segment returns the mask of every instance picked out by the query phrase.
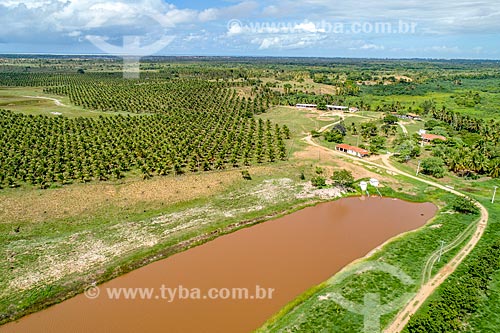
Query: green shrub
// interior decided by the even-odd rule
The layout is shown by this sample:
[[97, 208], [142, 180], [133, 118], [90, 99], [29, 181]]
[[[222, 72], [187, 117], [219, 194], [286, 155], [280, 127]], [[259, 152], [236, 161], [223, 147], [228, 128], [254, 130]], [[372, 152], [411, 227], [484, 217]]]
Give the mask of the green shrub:
[[332, 129], [332, 130], [327, 132], [323, 135], [324, 139], [328, 142], [341, 143], [343, 142], [345, 135], [340, 131], [336, 129]]
[[444, 177], [445, 169], [444, 165], [445, 166], [444, 162], [441, 158], [435, 157], [429, 157], [431, 158], [424, 159], [422, 162], [422, 173], [433, 176], [433, 177], [440, 178]]
[[334, 171], [332, 176], [331, 178], [333, 182], [333, 184], [337, 186], [341, 186], [346, 188], [350, 188], [354, 182], [354, 178], [351, 171], [343, 169], [343, 170]]
[[316, 187], [318, 188], [322, 188], [326, 186], [326, 182], [325, 178], [320, 176], [316, 176], [311, 179], [311, 184]]
[[244, 170], [241, 172], [242, 174], [243, 179], [248, 180], [252, 180], [252, 178], [248, 170]]
[[454, 200], [451, 204], [452, 208], [457, 212], [467, 214], [475, 214], [479, 213], [479, 209], [475, 204], [470, 198], [463, 197], [459, 197]]

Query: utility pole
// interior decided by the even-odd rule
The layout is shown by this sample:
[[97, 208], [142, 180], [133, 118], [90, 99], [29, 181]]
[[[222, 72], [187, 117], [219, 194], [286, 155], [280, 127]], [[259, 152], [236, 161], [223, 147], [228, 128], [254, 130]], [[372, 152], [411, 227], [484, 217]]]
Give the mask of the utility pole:
[[492, 199], [492, 205], [494, 203], [497, 190], [498, 186], [494, 186], [494, 191]]
[[417, 168], [416, 175], [417, 176], [418, 176], [420, 171], [421, 165], [421, 160], [420, 160]]
[[441, 242], [441, 246], [439, 256], [437, 262], [440, 262], [443, 252], [443, 250], [445, 242], [442, 239]]

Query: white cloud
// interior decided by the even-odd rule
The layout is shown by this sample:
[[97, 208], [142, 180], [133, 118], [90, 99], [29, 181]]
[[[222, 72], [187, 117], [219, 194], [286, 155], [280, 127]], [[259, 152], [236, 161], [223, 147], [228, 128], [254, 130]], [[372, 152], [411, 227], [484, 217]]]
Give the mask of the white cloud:
[[275, 17], [279, 15], [280, 13], [280, 9], [279, 7], [274, 5], [272, 5], [265, 7], [262, 11], [262, 15], [265, 16], [273, 16]]
[[249, 29], [244, 27], [240, 20], [233, 20], [229, 22], [228, 22], [227, 26], [228, 30], [227, 35], [230, 36], [234, 36], [242, 34], [249, 31]]
[[[497, 0], [459, 0], [439, 2], [432, 0], [393, 0], [356, 2], [352, 1], [306, 0], [299, 1], [291, 0], [226, 0], [226, 7], [198, 9], [180, 8], [161, 0], [0, 0], [0, 20], [2, 24], [0, 39], [4, 45], [62, 45], [87, 44], [85, 36], [105, 36], [110, 43], [119, 45], [127, 35], [144, 36], [143, 44], [150, 44], [166, 35], [176, 35], [175, 48], [195, 52], [204, 47], [214, 53], [222, 53], [228, 50], [248, 51], [273, 50], [279, 55], [279, 50], [307, 50], [329, 55], [366, 53], [381, 55], [393, 53], [416, 55], [446, 55], [459, 56], [465, 53], [490, 57], [500, 46], [497, 37], [500, 32], [500, 7]], [[397, 25], [399, 20], [418, 23], [417, 34], [352, 34], [333, 31], [328, 26], [343, 22], [347, 28], [355, 22], [368, 23], [378, 23], [389, 22]], [[244, 23], [227, 25], [233, 19]]]
[[317, 25], [311, 22], [304, 22], [294, 26], [294, 30], [298, 31], [302, 31], [312, 33], [318, 33], [316, 32], [324, 33], [326, 29], [318, 28], [315, 26]]
[[424, 48], [424, 51], [428, 52], [447, 53], [458, 53], [460, 52], [460, 48], [456, 46], [451, 46], [441, 45], [439, 46], [433, 46]]
[[269, 4], [277, 12], [285, 11], [296, 17], [304, 17], [304, 13], [308, 13], [307, 18], [311, 20], [327, 19], [331, 20], [348, 22], [359, 21], [387, 21], [402, 20], [418, 22], [425, 31], [443, 34], [462, 32], [500, 32], [500, 7], [497, 0], [462, 0], [446, 1], [424, 0], [395, 0], [373, 1], [347, 1], [313, 0], [294, 1], [290, 0], [276, 0]]
[[367, 43], [368, 44], [364, 44], [359, 48], [362, 50], [383, 50], [386, 48], [382, 45], [379, 45]]
[[189, 23], [197, 19], [197, 12], [189, 9], [179, 9], [160, 0], [144, 0], [138, 1], [126, 0], [114, 1], [92, 0], [64, 0], [22, 1], [8, 0], [0, 4], [0, 13], [5, 29], [0, 30], [0, 35], [14, 34], [14, 37], [25, 36], [36, 36], [36, 33], [55, 33], [61, 32], [70, 37], [74, 31], [90, 31], [99, 32], [105, 35], [111, 35], [121, 27], [131, 30], [159, 30], [159, 28], [172, 28], [180, 24]]
[[258, 2], [254, 1], [245, 1], [235, 5], [221, 8], [209, 8], [204, 10], [199, 13], [198, 18], [201, 22], [215, 21], [221, 19], [229, 19], [227, 20], [238, 18], [249, 17], [253, 15], [256, 10], [259, 6]]
[[217, 9], [211, 8], [209, 9], [203, 10], [199, 15], [199, 19], [203, 22], [216, 20], [218, 17], [219, 13]]
[[302, 49], [310, 47], [319, 43], [325, 39], [325, 36], [311, 34], [301, 35], [293, 34], [288, 35], [283, 35], [271, 37], [262, 37], [258, 36], [252, 39], [250, 43], [259, 45], [259, 50], [268, 50], [270, 49], [281, 50]]
[[[3, 0], [1, 4], [0, 5], [2, 5], [9, 8], [13, 8], [19, 6], [23, 6], [29, 9], [34, 9], [41, 8], [45, 6], [49, 5], [54, 2], [50, 0], [40, 1], [42, 0], [22, 0], [24, 1], [16, 0]], [[62, 0], [58, 2], [64, 2]]]
[[274, 48], [276, 47], [281, 48], [282, 42], [280, 38], [278, 37], [273, 37], [271, 38], [265, 38], [261, 40], [255, 39], [254, 42], [260, 44], [259, 49], [263, 50], [264, 49]]

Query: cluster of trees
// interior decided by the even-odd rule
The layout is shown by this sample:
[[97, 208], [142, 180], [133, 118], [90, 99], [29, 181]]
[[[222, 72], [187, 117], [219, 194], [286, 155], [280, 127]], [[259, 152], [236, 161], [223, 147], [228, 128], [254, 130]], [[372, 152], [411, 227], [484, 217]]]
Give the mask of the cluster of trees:
[[[21, 72], [17, 70], [9, 72], [3, 72], [0, 78], [0, 86], [9, 86], [44, 87], [52, 87], [73, 84], [81, 85], [81, 84], [102, 82], [107, 83], [111, 81], [115, 83], [119, 83], [124, 81], [120, 63], [108, 63], [104, 69], [100, 68], [101, 71], [97, 71], [101, 66], [95, 65], [92, 71], [88, 71], [83, 68], [78, 69], [62, 67], [48, 72], [46, 68], [37, 71]], [[168, 80], [184, 79], [191, 80], [214, 81], [228, 85], [255, 83], [256, 82], [250, 82], [248, 70], [240, 68], [239, 69], [203, 66], [188, 66], [188, 65], [172, 67], [165, 65], [143, 63], [140, 68], [144, 70], [141, 74], [141, 79], [133, 82], [141, 84], [153, 82], [164, 82]]]
[[[353, 184], [355, 180], [353, 176], [351, 171], [343, 169], [339, 170], [335, 170], [330, 178], [333, 186], [339, 187], [345, 190], [351, 189]], [[316, 187], [321, 188], [326, 187], [326, 179], [323, 175], [323, 171], [320, 167], [316, 170], [317, 175], [311, 179], [311, 184]]]
[[500, 123], [492, 119], [488, 121], [468, 115], [448, 110], [444, 105], [442, 108], [432, 108], [429, 113], [433, 118], [442, 121], [447, 124], [453, 129], [457, 131], [465, 131], [473, 133], [478, 133], [489, 139], [493, 140], [494, 143], [498, 144], [500, 140]]
[[342, 122], [334, 126], [328, 131], [323, 134], [324, 139], [328, 142], [341, 143], [343, 142], [345, 135], [346, 137], [347, 130], [344, 123]]
[[[495, 178], [500, 177], [500, 158], [498, 154], [498, 147], [483, 140], [477, 142], [471, 146], [469, 146], [459, 139], [450, 138], [445, 142], [436, 142], [432, 150], [432, 157], [426, 158], [421, 161], [422, 173], [438, 178], [443, 178], [447, 170], [463, 177], [474, 178], [483, 175]], [[406, 139], [396, 146], [397, 155], [400, 162], [405, 162], [420, 155], [421, 149], [418, 143], [418, 139]]]
[[[432, 157], [422, 160], [422, 173], [439, 178], [443, 177], [446, 171], [450, 171], [462, 177], [476, 178], [482, 175], [496, 178], [500, 177], [500, 124], [494, 120], [489, 121], [450, 111], [443, 107], [439, 110], [433, 101], [425, 101], [421, 106], [423, 113], [434, 118], [425, 123], [425, 128], [429, 133], [446, 136], [446, 141], [435, 140], [432, 149]], [[421, 151], [419, 144], [420, 138], [417, 133], [410, 137], [400, 137], [395, 142], [397, 155], [400, 162], [405, 162], [420, 155]]]
[[0, 139], [2, 143], [0, 150], [0, 186], [16, 187], [25, 182], [45, 188], [55, 183], [66, 184], [76, 181], [85, 182], [95, 180], [122, 179], [127, 171], [135, 169], [140, 170], [144, 178], [172, 173], [179, 174], [186, 172], [206, 171], [287, 159], [285, 142], [290, 130], [260, 119], [248, 118], [244, 109], [234, 108], [237, 98], [227, 95], [228, 100], [217, 108], [195, 111], [170, 112], [166, 114], [135, 116], [117, 116], [93, 118], [74, 118], [37, 116], [17, 114], [9, 111], [0, 110]]
[[438, 92], [452, 92], [455, 88], [453, 82], [449, 80], [435, 79], [428, 79], [424, 82], [408, 82], [405, 80], [400, 80], [393, 84], [386, 85], [382, 84], [374, 85], [366, 85], [361, 88], [362, 93], [369, 95], [382, 96], [407, 95], [416, 96], [421, 96], [429, 93]]
[[468, 107], [474, 107], [479, 104], [481, 103], [481, 97], [479, 93], [480, 92], [476, 92], [468, 91], [469, 92], [454, 95], [453, 98], [455, 99], [455, 103], [458, 105]]
[[395, 150], [397, 153], [396, 157], [399, 162], [407, 162], [412, 159], [415, 158], [421, 154], [421, 150], [420, 145], [417, 141], [410, 138], [406, 136], [402, 135], [397, 138], [394, 143], [395, 145]]
[[356, 82], [349, 80], [346, 81], [341, 83], [337, 85], [337, 95], [346, 96], [358, 96], [360, 92], [360, 88], [357, 84]]
[[488, 121], [449, 111], [444, 108], [438, 110], [432, 107], [430, 114], [437, 119], [426, 122], [425, 127], [432, 133], [448, 136], [448, 134], [454, 136], [445, 142], [438, 142], [433, 149], [433, 156], [442, 160], [450, 172], [453, 172], [462, 177], [474, 177], [478, 175], [484, 175], [496, 178], [500, 177], [500, 124], [494, 120]]
[[333, 95], [325, 94], [318, 94], [302, 92], [298, 92], [282, 93], [272, 90], [267, 90], [264, 96], [265, 100], [269, 101], [270, 104], [277, 105], [283, 105], [294, 106], [301, 103], [308, 104], [317, 104], [320, 108], [322, 104], [326, 110], [326, 104], [333, 104], [335, 99]]
[[464, 331], [467, 326], [467, 318], [480, 307], [484, 295], [488, 293], [489, 285], [493, 274], [500, 269], [500, 242], [498, 241], [491, 246], [485, 249], [470, 263], [462, 274], [457, 274], [453, 275], [443, 288], [439, 292], [439, 296], [430, 302], [426, 311], [411, 318], [406, 330], [411, 333], [454, 332]]
[[382, 121], [373, 121], [362, 123], [357, 126], [354, 122], [348, 127], [343, 121], [331, 128], [330, 130], [323, 133], [323, 137], [327, 142], [340, 143], [344, 142], [344, 138], [349, 131], [352, 135], [361, 137], [363, 142], [367, 142], [368, 146], [362, 143], [358, 144], [362, 148], [368, 148], [372, 153], [376, 153], [386, 150], [387, 138], [396, 134], [397, 130], [394, 119], [390, 115]]
[[386, 148], [388, 138], [395, 135], [397, 132], [397, 126], [393, 123], [388, 122], [384, 120], [382, 121], [372, 121], [363, 123], [358, 126], [352, 123], [350, 128], [352, 135], [360, 135], [364, 142], [368, 142], [368, 146], [361, 143], [359, 147], [369, 149], [373, 153], [383, 152]]
[[444, 177], [445, 171], [445, 166], [444, 162], [441, 158], [437, 157], [431, 157], [423, 160], [422, 161], [421, 165], [423, 174], [430, 175], [437, 178], [441, 178]]
[[473, 178], [479, 175], [485, 175], [494, 178], [500, 177], [500, 161], [499, 148], [486, 141], [482, 140], [470, 146], [460, 141], [450, 140], [449, 142], [443, 143], [436, 146], [433, 150], [433, 155], [438, 159], [442, 160], [449, 170], [460, 176]]

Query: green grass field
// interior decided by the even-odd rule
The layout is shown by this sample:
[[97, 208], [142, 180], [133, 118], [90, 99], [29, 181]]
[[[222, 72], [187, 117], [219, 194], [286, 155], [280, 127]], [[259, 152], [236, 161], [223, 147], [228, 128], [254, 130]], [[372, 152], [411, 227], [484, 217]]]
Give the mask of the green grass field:
[[[320, 296], [335, 292], [356, 303], [363, 303], [363, 298], [368, 292], [380, 294], [382, 303], [387, 303], [403, 293], [416, 291], [421, 281], [422, 269], [429, 255], [439, 249], [440, 240], [450, 241], [456, 237], [465, 227], [476, 220], [478, 216], [468, 216], [456, 214], [451, 215], [446, 213], [449, 209], [445, 203], [450, 201], [453, 196], [442, 191], [430, 188], [417, 182], [404, 180], [412, 184], [416, 195], [403, 195], [387, 188], [382, 193], [389, 196], [394, 196], [413, 201], [431, 201], [437, 203], [441, 208], [437, 216], [426, 227], [393, 240], [372, 256], [360, 262], [348, 266], [343, 273], [348, 274], [363, 263], [376, 262], [386, 263], [399, 268], [413, 279], [417, 284], [407, 287], [389, 274], [369, 271], [339, 282], [341, 274], [334, 276], [327, 282], [313, 288], [293, 302], [264, 325], [258, 332], [274, 332], [278, 331], [295, 332], [313, 332], [325, 330], [329, 332], [357, 332], [363, 330], [363, 316], [347, 311], [333, 301], [321, 301]], [[386, 326], [404, 304], [400, 303], [387, 315], [381, 317], [381, 326]]]
[[[78, 117], [89, 117], [112, 116], [118, 113], [109, 113], [92, 110], [87, 110], [81, 107], [75, 106], [71, 103], [69, 97], [53, 95], [44, 93], [43, 89], [26, 87], [20, 88], [0, 87], [0, 109], [5, 109], [26, 114], [52, 116], [53, 117], [59, 114], [69, 118]], [[61, 101], [59, 103], [51, 99]], [[123, 114], [130, 114], [128, 113], [120, 113]], [[43, 97], [41, 98], [34, 98], [36, 97]]]
[[423, 102], [429, 100], [434, 101], [439, 108], [444, 106], [448, 109], [473, 116], [488, 119], [497, 119], [500, 114], [499, 106], [500, 104], [500, 97], [498, 93], [485, 92], [481, 92], [481, 103], [474, 107], [465, 107], [457, 104], [453, 96], [457, 94], [468, 92], [470, 90], [461, 88], [452, 93], [440, 93], [438, 92], [415, 96], [411, 95], [399, 95], [381, 96], [363, 95], [362, 97], [354, 99], [371, 105], [372, 109], [387, 104], [399, 103], [404, 107], [408, 108], [410, 107], [414, 110], [418, 109]]

